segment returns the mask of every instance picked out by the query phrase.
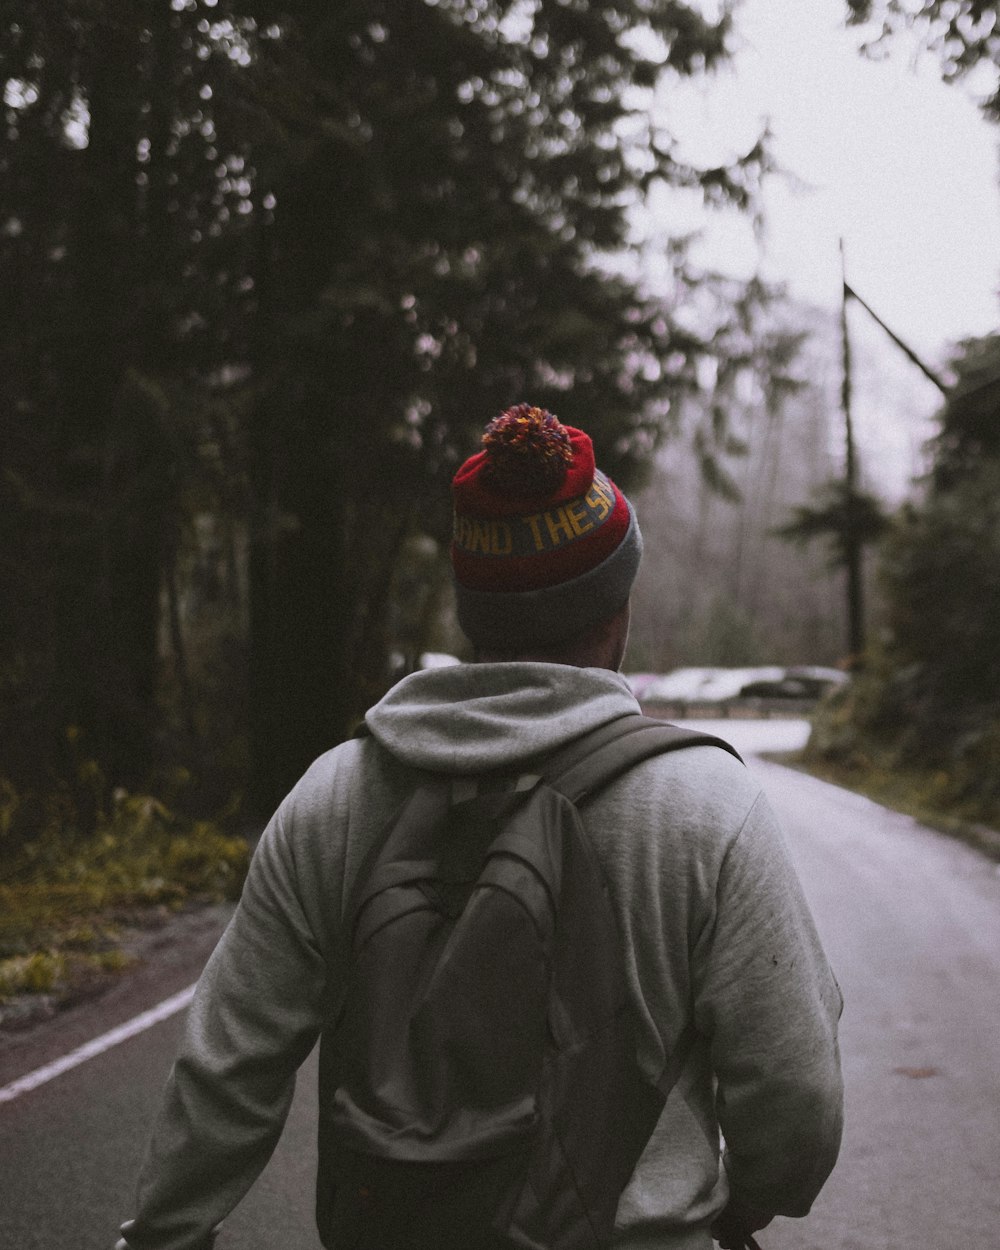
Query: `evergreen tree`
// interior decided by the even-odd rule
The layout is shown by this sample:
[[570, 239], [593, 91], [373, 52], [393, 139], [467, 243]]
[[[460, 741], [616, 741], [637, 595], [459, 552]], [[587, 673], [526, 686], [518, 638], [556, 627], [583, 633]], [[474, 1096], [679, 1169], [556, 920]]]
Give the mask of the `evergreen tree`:
[[1000, 820], [1000, 643], [995, 624], [1000, 612], [1000, 445], [996, 433], [1000, 396], [1000, 354], [996, 335], [966, 343], [954, 365], [959, 381], [943, 407], [934, 463], [924, 499], [903, 508], [886, 541], [881, 570], [885, 591], [885, 628], [864, 669], [840, 701], [819, 722], [815, 746], [819, 752], [850, 760], [862, 758], [917, 769], [927, 780], [926, 795], [951, 811], [964, 810], [976, 819]]
[[221, 179], [210, 101], [231, 71], [231, 61], [195, 5], [85, 3], [45, 6], [26, 0], [8, 0], [0, 17], [6, 114], [0, 138], [0, 261], [5, 297], [0, 306], [0, 368], [6, 381], [0, 405], [4, 443], [4, 473], [0, 486], [5, 594], [0, 678], [8, 696], [0, 729], [7, 769], [18, 775], [45, 779], [59, 763], [58, 744], [68, 726], [77, 726], [116, 781], [134, 782], [147, 770], [154, 752], [157, 642], [162, 575], [176, 541], [180, 489], [191, 432], [191, 375], [206, 361], [204, 326], [221, 335], [226, 319], [218, 314], [232, 297], [222, 256], [207, 257], [210, 242], [221, 234], [239, 193]]
[[945, 81], [957, 81], [974, 69], [988, 67], [994, 72], [994, 89], [982, 102], [983, 110], [991, 120], [1000, 121], [1000, 83], [995, 72], [1000, 63], [1000, 6], [994, 0], [908, 0], [847, 0], [849, 19], [856, 25], [872, 24], [873, 32], [865, 47], [873, 54], [879, 53], [903, 31], [912, 33], [924, 48], [939, 59]]
[[[115, 782], [135, 782], [164, 748], [157, 637], [166, 589], [177, 682], [184, 687], [183, 618], [174, 565], [193, 509], [230, 514], [227, 526], [249, 530], [251, 599], [249, 676], [258, 796], [267, 807], [315, 754], [333, 743], [384, 686], [397, 571], [416, 534], [447, 543], [447, 480], [487, 419], [510, 403], [529, 398], [593, 433], [602, 464], [628, 484], [672, 425], [679, 398], [701, 386], [706, 361], [731, 379], [744, 365], [727, 359], [758, 294], [739, 295], [694, 332], [678, 313], [698, 305], [711, 281], [689, 269], [683, 241], [670, 245], [674, 295], [653, 294], [621, 273], [632, 208], [655, 181], [703, 191], [707, 203], [750, 207], [769, 158], [759, 143], [728, 167], [700, 170], [682, 162], [666, 123], [649, 115], [653, 83], [708, 71], [726, 56], [731, 19], [673, 0], [579, 3], [440, 0], [294, 0], [275, 7], [255, 0], [70, 0], [60, 7], [10, 0], [0, 10], [6, 113], [0, 140], [0, 265], [8, 298], [0, 308], [4, 474], [0, 483], [0, 559], [6, 579], [0, 671], [8, 714], [0, 720], [6, 768], [22, 776], [50, 774], [66, 727], [78, 725]], [[708, 474], [728, 436], [721, 417], [699, 447]]]
[[627, 244], [628, 211], [654, 178], [703, 189], [713, 200], [747, 201], [767, 159], [759, 145], [731, 169], [697, 170], [678, 162], [671, 141], [649, 121], [642, 91], [661, 75], [697, 73], [725, 56], [729, 17], [710, 22], [686, 4], [438, 3], [384, 0], [333, 6], [298, 4], [256, 15], [269, 23], [253, 73], [267, 116], [255, 154], [262, 200], [258, 328], [252, 360], [259, 395], [252, 430], [254, 522], [252, 663], [258, 779], [266, 806], [384, 688], [388, 596], [398, 555], [414, 527], [447, 540], [447, 479], [485, 421], [506, 405], [527, 398], [592, 431], [602, 462], [624, 479], [649, 453], [664, 430], [671, 401], [691, 382], [692, 357], [707, 346], [681, 334], [660, 302], [612, 272], [608, 258]]

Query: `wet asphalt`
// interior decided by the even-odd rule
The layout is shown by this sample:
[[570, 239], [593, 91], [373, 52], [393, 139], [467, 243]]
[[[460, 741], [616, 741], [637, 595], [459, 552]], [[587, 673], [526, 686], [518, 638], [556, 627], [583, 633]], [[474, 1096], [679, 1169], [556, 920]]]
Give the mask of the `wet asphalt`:
[[[795, 722], [770, 721], [712, 726], [730, 737], [760, 778], [777, 812], [846, 1001], [841, 1035], [848, 1115], [841, 1161], [811, 1214], [803, 1220], [778, 1220], [757, 1237], [764, 1250], [986, 1250], [1000, 1246], [1000, 872], [997, 865], [966, 846], [826, 783], [757, 758], [755, 751], [794, 749]], [[119, 1221], [130, 1213], [134, 1182], [150, 1120], [183, 1023], [179, 1014], [0, 1108], [0, 1250], [112, 1250]], [[312, 1221], [315, 1058], [303, 1067], [287, 1129], [269, 1166], [224, 1228], [216, 1250], [320, 1250]], [[14, 1078], [173, 992], [195, 974], [215, 934], [208, 923], [182, 940], [165, 961], [167, 970], [102, 1003], [89, 1004], [0, 1052], [0, 1082]]]

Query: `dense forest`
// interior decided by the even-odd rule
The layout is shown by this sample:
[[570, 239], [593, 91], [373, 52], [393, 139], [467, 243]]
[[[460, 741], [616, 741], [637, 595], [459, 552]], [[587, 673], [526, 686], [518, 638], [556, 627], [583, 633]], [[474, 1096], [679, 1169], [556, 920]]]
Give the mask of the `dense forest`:
[[[683, 439], [710, 497], [726, 498], [739, 484], [726, 465], [751, 447], [746, 396], [753, 396], [764, 438], [785, 403], [800, 339], [773, 316], [780, 292], [697, 268], [684, 237], [669, 242], [669, 280], [651, 288], [616, 262], [632, 240], [633, 210], [654, 187], [700, 192], [707, 206], [754, 214], [771, 163], [766, 134], [726, 165], [699, 169], [684, 160], [666, 109], [650, 110], [653, 89], [709, 73], [729, 56], [735, 21], [728, 7], [668, 0], [349, 0], [261, 5], [256, 0], [4, 1], [0, 11], [5, 106], [0, 138], [0, 572], [0, 773], [11, 796], [77, 785], [81, 759], [94, 762], [104, 789], [179, 790], [193, 810], [267, 812], [311, 759], [350, 732], [360, 714], [423, 650], [450, 642], [446, 557], [450, 476], [488, 419], [526, 397], [593, 434], [601, 464], [628, 490], [648, 486], [658, 450]], [[920, 29], [951, 76], [994, 55], [990, 4], [925, 4]], [[844, 12], [891, 43], [913, 6], [849, 2]], [[926, 507], [955, 498], [947, 465], [943, 459]], [[104, 801], [91, 784], [74, 800], [92, 825]], [[890, 567], [904, 568], [905, 536], [930, 516], [905, 521]]]
[[[630, 210], [653, 184], [701, 190], [708, 204], [752, 211], [769, 159], [763, 138], [728, 166], [700, 170], [683, 162], [666, 121], [646, 108], [654, 83], [706, 73], [726, 56], [732, 18], [683, 3], [417, 2], [259, 5], [250, 0], [5, 2], [2, 12], [6, 108], [0, 138], [0, 224], [3, 474], [0, 478], [0, 555], [6, 592], [0, 610], [0, 759], [13, 786], [46, 787], [83, 751], [113, 785], [146, 786], [181, 764], [196, 773], [204, 802], [221, 803], [234, 786], [265, 811], [314, 756], [341, 738], [392, 677], [390, 655], [413, 656], [434, 630], [449, 515], [447, 481], [486, 420], [524, 396], [592, 432], [602, 464], [628, 487], [674, 427], [680, 398], [707, 386], [719, 395], [697, 437], [706, 473], [729, 438], [724, 400], [745, 374], [769, 368], [753, 329], [772, 292], [696, 271], [681, 239], [671, 249], [672, 290], [652, 292], [614, 272], [613, 258], [629, 241]], [[677, 312], [699, 299], [699, 328]]]

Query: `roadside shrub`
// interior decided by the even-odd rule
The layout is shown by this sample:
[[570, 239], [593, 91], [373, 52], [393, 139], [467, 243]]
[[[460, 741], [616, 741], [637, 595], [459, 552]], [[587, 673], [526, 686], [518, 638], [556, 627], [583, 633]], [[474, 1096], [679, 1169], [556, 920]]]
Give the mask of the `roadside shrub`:
[[[124, 956], [116, 948], [119, 918], [140, 915], [152, 907], [176, 909], [188, 902], [233, 900], [239, 896], [249, 860], [247, 840], [226, 833], [216, 822], [180, 817], [158, 797], [115, 790], [107, 801], [95, 802], [96, 822], [93, 832], [84, 832], [71, 792], [65, 786], [43, 795], [19, 793], [10, 782], [0, 783], [0, 994], [44, 991], [65, 978], [118, 968]], [[82, 771], [99, 794], [103, 783], [96, 765]]]
[[943, 490], [932, 491], [925, 503], [904, 509], [886, 543], [881, 574], [885, 588], [886, 626], [849, 685], [817, 709], [807, 757], [849, 768], [906, 774], [912, 788], [926, 806], [970, 820], [1000, 825], [1000, 581], [1000, 464], [990, 460]]
[[93, 953], [66, 952], [55, 949], [38, 951], [26, 956], [16, 956], [0, 959], [0, 1004], [16, 995], [29, 994], [58, 994], [66, 992], [83, 982], [119, 972], [132, 964], [133, 959], [123, 951], [115, 949]]
[[65, 962], [61, 956], [53, 952], [41, 951], [30, 955], [0, 960], [0, 999], [22, 992], [45, 992], [53, 989], [64, 974]]

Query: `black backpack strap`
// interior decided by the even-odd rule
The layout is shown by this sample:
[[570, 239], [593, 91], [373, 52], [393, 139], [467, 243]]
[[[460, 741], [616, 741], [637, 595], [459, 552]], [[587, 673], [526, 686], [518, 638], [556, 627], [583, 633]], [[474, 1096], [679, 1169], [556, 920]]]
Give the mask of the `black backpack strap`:
[[714, 746], [725, 750], [742, 762], [740, 755], [731, 744], [716, 736], [684, 728], [639, 714], [628, 714], [581, 737], [546, 761], [542, 772], [548, 783], [575, 803], [597, 792], [638, 763], [655, 755], [693, 746]]
[[[719, 737], [687, 729], [640, 714], [628, 714], [579, 738], [547, 761], [542, 771], [547, 783], [575, 803], [594, 794], [638, 763], [655, 755], [695, 746], [714, 746], [725, 750], [742, 762], [742, 758], [732, 745]], [[697, 1030], [693, 1018], [689, 1018], [675, 1042], [664, 1068], [654, 1084], [665, 1099], [677, 1082], [697, 1037]]]

